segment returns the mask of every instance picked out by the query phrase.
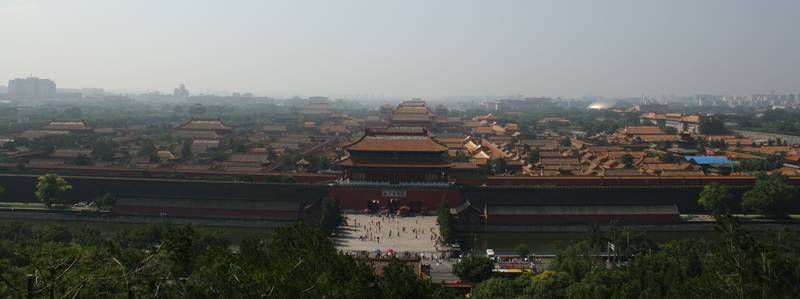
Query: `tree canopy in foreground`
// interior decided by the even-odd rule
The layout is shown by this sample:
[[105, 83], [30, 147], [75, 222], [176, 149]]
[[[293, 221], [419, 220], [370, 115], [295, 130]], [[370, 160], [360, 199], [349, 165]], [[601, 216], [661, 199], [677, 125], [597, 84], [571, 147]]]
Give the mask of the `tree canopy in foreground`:
[[337, 251], [332, 242], [316, 229], [303, 224], [294, 224], [276, 229], [270, 239], [250, 239], [242, 241], [238, 250], [232, 250], [229, 243], [219, 232], [209, 232], [186, 226], [163, 225], [119, 232], [107, 239], [96, 230], [84, 228], [71, 232], [60, 225], [35, 225], [7, 222], [0, 224], [0, 297], [24, 297], [26, 293], [26, 275], [34, 274], [36, 297], [79, 298], [126, 298], [129, 293], [138, 298], [400, 298], [410, 294], [417, 298], [453, 298], [453, 294], [417, 279], [413, 272], [402, 263], [391, 263], [384, 271], [385, 277], [376, 276], [369, 265]]
[[[800, 237], [798, 233], [785, 230], [757, 233], [746, 231], [730, 220], [723, 220], [718, 228], [719, 234], [718, 239], [712, 242], [700, 239], [679, 240], [657, 245], [643, 235], [627, 231], [617, 232], [606, 237], [595, 234], [583, 241], [571, 244], [560, 249], [549, 270], [538, 274], [526, 274], [514, 279], [492, 278], [477, 285], [473, 291], [473, 298], [676, 298], [796, 298], [800, 291]], [[591, 256], [607, 252], [607, 242], [614, 242], [616, 251], [609, 264], [605, 259]]]

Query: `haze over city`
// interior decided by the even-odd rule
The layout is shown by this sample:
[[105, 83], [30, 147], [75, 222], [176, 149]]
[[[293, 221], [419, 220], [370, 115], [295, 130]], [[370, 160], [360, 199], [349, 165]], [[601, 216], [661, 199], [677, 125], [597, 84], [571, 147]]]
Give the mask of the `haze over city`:
[[800, 273], [800, 0], [531, 1], [409, 1], [0, 0], [0, 298], [403, 298], [424, 299], [799, 298]]
[[505, 1], [501, 4], [491, 1], [206, 1], [78, 1], [0, 0], [0, 35], [4, 36], [0, 53], [0, 79], [33, 76], [56, 79], [62, 88], [96, 87], [124, 91], [170, 91], [181, 82], [197, 93], [236, 90], [277, 97], [322, 95], [329, 96], [388, 97], [475, 95], [582, 96], [587, 95], [624, 96], [713, 93], [717, 94], [792, 93], [800, 92], [800, 36], [795, 32], [800, 14], [799, 1], [646, 1]]

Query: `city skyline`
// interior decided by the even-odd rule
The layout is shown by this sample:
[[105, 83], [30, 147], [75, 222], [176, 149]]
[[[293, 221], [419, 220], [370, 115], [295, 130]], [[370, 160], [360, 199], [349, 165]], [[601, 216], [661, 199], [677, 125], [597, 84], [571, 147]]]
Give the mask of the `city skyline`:
[[[496, 94], [490, 95], [442, 95], [438, 96], [400, 95], [348, 94], [349, 95], [303, 94], [255, 93], [245, 90], [197, 90], [193, 89], [191, 94], [185, 85], [181, 83], [171, 90], [135, 89], [107, 89], [101, 86], [83, 87], [59, 86], [53, 91], [71, 93], [85, 91], [97, 94], [118, 95], [159, 95], [163, 96], [173, 94], [177, 90], [182, 90], [182, 97], [195, 96], [244, 96], [267, 97], [286, 100], [293, 99], [313, 98], [317, 97], [354, 100], [395, 101], [402, 101], [410, 99], [425, 99], [442, 101], [453, 100], [486, 99], [515, 99], [538, 98], [551, 98], [555, 100], [570, 100], [633, 99], [638, 98], [644, 101], [669, 101], [693, 98], [728, 98], [740, 101], [747, 98], [754, 99], [768, 97], [792, 97], [796, 93], [756, 92], [749, 94], [717, 94], [707, 93], [685, 94], [665, 94], [657, 95], [651, 94], [607, 96], [603, 95], [587, 95], [568, 97], [557, 95]], [[0, 96], [5, 95], [12, 96], [9, 86], [15, 81], [37, 80], [55, 82], [50, 78], [42, 78], [30, 75], [26, 77], [19, 77], [8, 80], [9, 85], [0, 85]], [[47, 97], [58, 97], [54, 92]], [[800, 98], [800, 92], [796, 94]]]
[[0, 2], [0, 33], [13, 46], [0, 48], [0, 78], [9, 79], [34, 75], [70, 88], [99, 87], [114, 90], [169, 92], [181, 83], [196, 92], [237, 91], [280, 97], [323, 95], [331, 96], [424, 97], [510, 95], [579, 97], [588, 95], [609, 96], [720, 94], [743, 95], [775, 92], [779, 94], [800, 92], [800, 77], [798, 73], [800, 41], [792, 34], [800, 4], [792, 1], [776, 1], [767, 6], [744, 1], [671, 2], [662, 4], [647, 4], [630, 1], [565, 3], [531, 2], [478, 3], [474, 2], [452, 2], [391, 4], [363, 2], [336, 3], [288, 2], [250, 3], [241, 1], [227, 4], [182, 2], [159, 3], [144, 1], [113, 6], [104, 2], [86, 1], [70, 2], [9, 0]]

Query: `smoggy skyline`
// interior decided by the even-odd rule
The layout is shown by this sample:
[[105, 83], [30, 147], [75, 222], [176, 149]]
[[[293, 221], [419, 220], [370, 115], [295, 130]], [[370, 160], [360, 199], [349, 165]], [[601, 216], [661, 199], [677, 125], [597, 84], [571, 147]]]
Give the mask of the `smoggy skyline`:
[[800, 2], [796, 1], [488, 1], [92, 1], [0, 0], [0, 85], [13, 78], [30, 75], [53, 79], [61, 87], [100, 87], [108, 89], [169, 91], [182, 82], [193, 92], [221, 90], [246, 91], [268, 95], [355, 95], [435, 97], [453, 95], [637, 96], [641, 94], [705, 94], [800, 93]]

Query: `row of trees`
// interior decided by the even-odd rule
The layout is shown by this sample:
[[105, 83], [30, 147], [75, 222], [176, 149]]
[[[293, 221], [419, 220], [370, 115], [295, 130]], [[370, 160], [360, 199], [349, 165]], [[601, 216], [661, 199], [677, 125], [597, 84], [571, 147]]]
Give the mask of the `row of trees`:
[[[704, 239], [677, 240], [658, 245], [645, 235], [625, 230], [603, 235], [595, 231], [584, 240], [561, 248], [547, 272], [525, 274], [515, 279], [492, 277], [478, 283], [471, 294], [473, 298], [647, 298], [796, 298], [800, 291], [800, 239], [798, 233], [785, 230], [757, 233], [747, 231], [731, 220], [724, 220], [718, 227], [718, 238], [714, 243]], [[596, 256], [607, 251], [607, 242], [616, 243], [610, 262]]]
[[773, 109], [769, 110], [756, 112], [752, 111], [740, 111], [739, 113], [723, 115], [727, 120], [731, 122], [737, 123], [740, 128], [763, 131], [796, 135], [800, 135], [800, 112], [795, 110], [783, 109]]
[[341, 223], [343, 219], [339, 199], [335, 197], [325, 197], [321, 202], [322, 208], [321, 206], [320, 229], [323, 234], [328, 235], [334, 232]]
[[396, 260], [391, 261], [383, 270], [383, 276], [376, 276], [369, 264], [337, 252], [332, 242], [323, 234], [314, 228], [298, 223], [276, 229], [270, 239], [248, 239], [241, 242], [237, 250], [232, 250], [229, 242], [221, 232], [200, 230], [186, 226], [162, 225], [122, 231], [106, 237], [98, 231], [87, 227], [71, 231], [62, 226], [24, 224], [13, 222], [0, 222], [0, 297], [26, 297], [27, 274], [33, 275], [33, 292], [35, 298], [134, 298], [143, 297], [166, 298], [455, 298], [457, 294], [419, 280], [411, 268]]
[[777, 156], [769, 156], [763, 159], [759, 158], [753, 158], [741, 161], [740, 169], [744, 171], [748, 172], [771, 171], [783, 167], [784, 162], [783, 157]]
[[728, 133], [728, 131], [725, 125], [723, 120], [718, 116], [714, 115], [710, 115], [702, 118], [699, 125], [699, 130], [701, 134], [712, 135], [720, 135]]
[[437, 211], [437, 223], [439, 227], [439, 233], [442, 239], [445, 244], [450, 244], [456, 241], [457, 236], [457, 232], [455, 226], [455, 220], [446, 201], [443, 200], [440, 205], [439, 209]]
[[4, 144], [3, 148], [8, 149], [12, 149], [19, 146], [24, 146], [36, 151], [51, 152], [57, 148], [83, 147], [87, 146], [91, 147], [92, 151], [91, 157], [83, 157], [83, 159], [92, 159], [104, 161], [112, 161], [114, 156], [114, 151], [117, 145], [112, 138], [104, 136], [82, 135], [56, 135], [54, 136], [47, 136], [40, 138], [32, 139], [28, 139], [20, 137], [11, 142]]
[[792, 207], [797, 195], [796, 189], [787, 182], [787, 178], [776, 172], [770, 175], [762, 174], [757, 175], [756, 183], [753, 189], [743, 194], [740, 199], [735, 196], [730, 187], [723, 185], [718, 185], [714, 184], [705, 186], [698, 199], [698, 205], [710, 213], [717, 216], [722, 216], [729, 215], [737, 211], [741, 211], [759, 214], [774, 218], [779, 218], [786, 217]]
[[507, 161], [502, 158], [497, 159], [491, 159], [487, 160], [484, 164], [479, 167], [478, 172], [479, 175], [500, 175], [508, 173], [509, 169]]
[[[74, 188], [62, 177], [52, 173], [44, 175], [38, 177], [34, 192], [35, 196], [49, 209], [53, 207], [54, 204], [65, 204], [70, 203], [65, 200], [65, 194], [71, 191]], [[111, 210], [117, 198], [112, 194], [106, 193], [97, 197], [92, 201], [97, 209], [106, 211]], [[0, 187], [1, 195], [5, 189]]]

